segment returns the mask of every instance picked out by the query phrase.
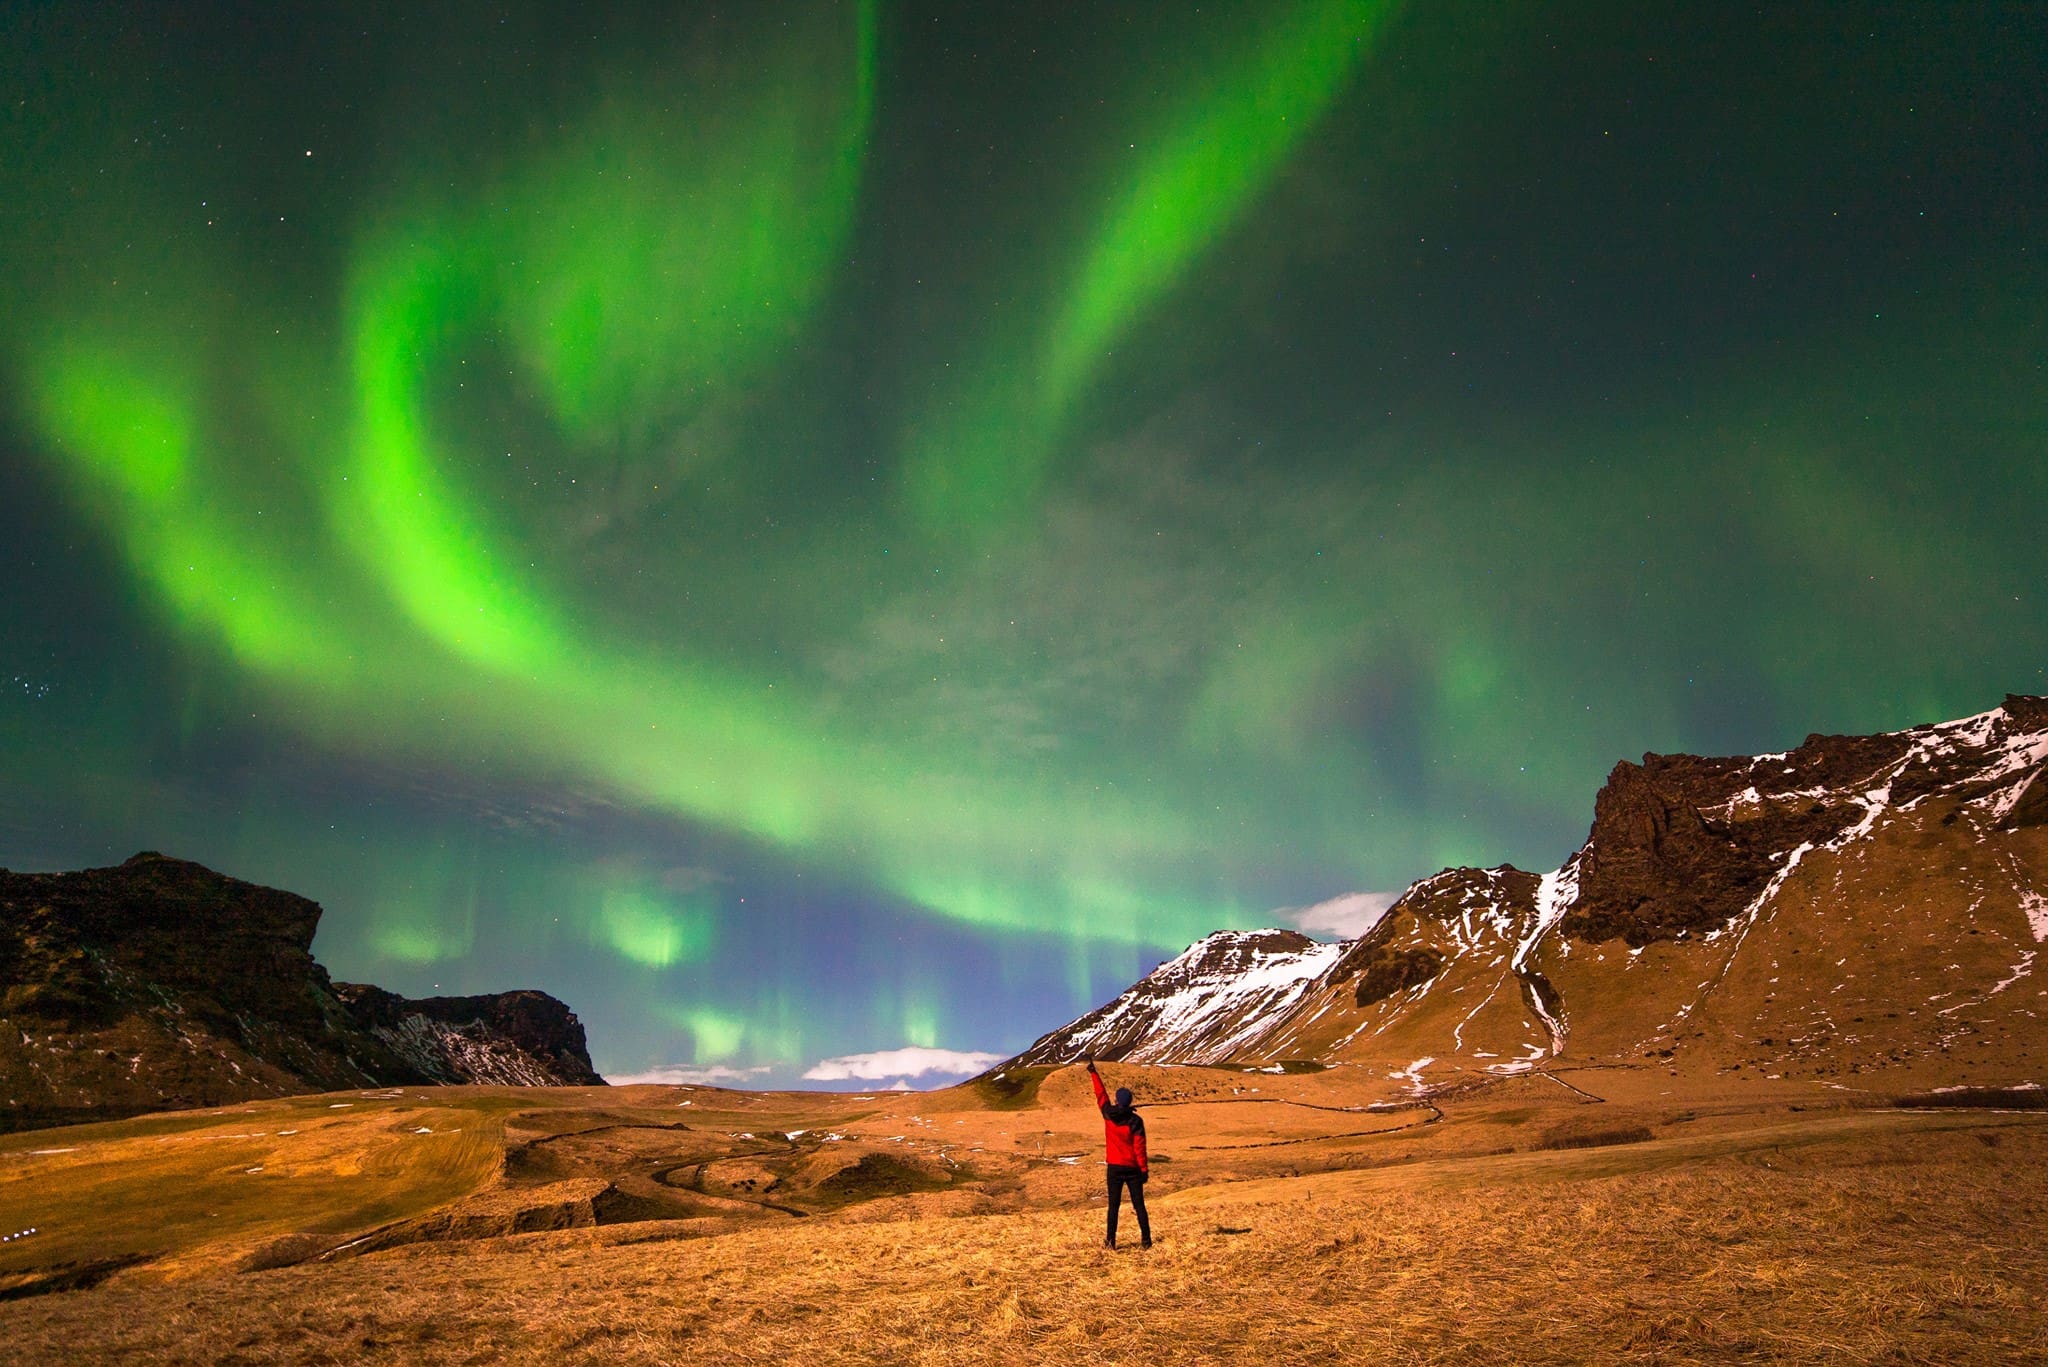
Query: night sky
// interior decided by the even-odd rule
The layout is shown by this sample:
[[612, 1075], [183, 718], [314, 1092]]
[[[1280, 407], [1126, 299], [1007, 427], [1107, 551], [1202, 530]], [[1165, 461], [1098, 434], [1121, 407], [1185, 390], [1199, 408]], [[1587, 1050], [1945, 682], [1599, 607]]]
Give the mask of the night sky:
[[322, 901], [318, 956], [337, 975], [416, 995], [541, 986], [580, 1012], [602, 1072], [831, 1085], [928, 1084], [1028, 1042], [1214, 928], [1286, 922], [1335, 933], [1382, 895], [1451, 863], [1553, 868], [1582, 840], [1605, 772], [1647, 750], [1741, 753], [1964, 715], [2048, 686], [2048, 5], [1263, 2], [1246, 4], [596, 6], [8, 5], [0, 64], [0, 864], [23, 870], [106, 864], [151, 847]]

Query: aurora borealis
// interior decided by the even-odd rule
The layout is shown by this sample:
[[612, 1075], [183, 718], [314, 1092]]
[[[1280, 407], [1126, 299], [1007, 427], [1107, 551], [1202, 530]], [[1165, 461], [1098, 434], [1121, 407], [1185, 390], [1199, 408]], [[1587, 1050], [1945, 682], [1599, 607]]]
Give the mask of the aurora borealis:
[[2038, 5], [1840, 5], [1668, 15], [1633, 6], [1278, 0], [1219, 6], [925, 7], [867, 4], [280, 10], [249, 5], [10, 5], [0, 65], [0, 756], [0, 865], [78, 868], [153, 847], [321, 900], [320, 958], [337, 975], [416, 995], [541, 986], [579, 1011], [606, 1074], [678, 1067], [767, 1080], [862, 1078], [818, 1061], [906, 1048], [1012, 1052], [1206, 932], [1475, 861], [1550, 869], [1582, 838], [1601, 777], [1642, 750], [1741, 753], [1967, 714], [2047, 686], [2047, 14]]

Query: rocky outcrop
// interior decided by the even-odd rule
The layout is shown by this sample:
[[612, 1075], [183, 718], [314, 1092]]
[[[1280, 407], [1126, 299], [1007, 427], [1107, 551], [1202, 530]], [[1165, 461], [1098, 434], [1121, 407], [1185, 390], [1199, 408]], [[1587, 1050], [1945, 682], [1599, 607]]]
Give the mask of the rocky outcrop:
[[1442, 971], [1444, 960], [1442, 953], [1426, 948], [1395, 950], [1385, 946], [1376, 946], [1373, 954], [1361, 961], [1353, 1000], [1356, 1006], [1365, 1007], [1391, 996], [1396, 992], [1428, 981]]
[[1753, 813], [1747, 821], [1707, 814], [1723, 808], [1745, 785], [1749, 762], [1645, 755], [1642, 765], [1618, 764], [1597, 796], [1593, 828], [1581, 865], [1580, 898], [1565, 920], [1565, 933], [1590, 942], [1619, 938], [1636, 947], [1725, 924], [1753, 900], [1773, 875], [1773, 856], [1802, 843], [1821, 843], [1849, 827], [1860, 813], [1818, 800], [1796, 800]]
[[2048, 732], [2048, 702], [2009, 695], [2000, 709], [1966, 720], [1865, 737], [1811, 735], [1792, 752], [1733, 758], [1645, 755], [1641, 764], [1618, 763], [1596, 798], [1593, 828], [1579, 859], [1579, 896], [1561, 925], [1565, 935], [1591, 943], [1619, 938], [1636, 947], [1714, 930], [1749, 910], [1793, 850], [1824, 848], [1864, 822], [1879, 808], [1902, 808], [1939, 793], [2000, 806], [1996, 820], [2007, 828], [2048, 820], [2048, 784], [2039, 783], [2041, 738]]
[[191, 1006], [220, 1023], [242, 1015], [305, 1031], [321, 1027], [326, 1006], [316, 987], [323, 976], [309, 952], [321, 909], [303, 897], [222, 877], [197, 864], [144, 852], [117, 867], [56, 874], [0, 873], [0, 1012], [30, 1022], [74, 1030], [109, 1025], [125, 1013], [138, 989], [160, 998], [193, 995]]
[[526, 989], [490, 995], [409, 999], [367, 984], [336, 984], [333, 991], [358, 1023], [431, 1081], [519, 1085], [602, 1085], [604, 1080], [592, 1069], [581, 1022], [562, 1002], [544, 993]]
[[580, 1024], [563, 1004], [537, 991], [414, 1002], [374, 988], [335, 985], [310, 952], [321, 909], [303, 897], [233, 879], [191, 862], [144, 852], [117, 867], [51, 874], [0, 872], [0, 1130], [336, 1088], [439, 1082], [595, 1083]]

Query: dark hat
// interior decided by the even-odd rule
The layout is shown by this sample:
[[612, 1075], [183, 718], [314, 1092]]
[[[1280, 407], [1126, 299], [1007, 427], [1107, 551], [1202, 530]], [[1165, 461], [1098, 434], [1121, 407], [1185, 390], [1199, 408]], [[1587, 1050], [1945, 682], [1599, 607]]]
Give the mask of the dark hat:
[[1132, 1106], [1133, 1097], [1129, 1087], [1119, 1087], [1115, 1094], [1115, 1106], [1119, 1109], [1128, 1109]]

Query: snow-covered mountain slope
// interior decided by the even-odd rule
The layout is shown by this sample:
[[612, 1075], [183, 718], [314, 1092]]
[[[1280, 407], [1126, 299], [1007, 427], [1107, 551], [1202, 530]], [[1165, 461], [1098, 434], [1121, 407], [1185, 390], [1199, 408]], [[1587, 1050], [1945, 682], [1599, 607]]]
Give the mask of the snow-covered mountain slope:
[[1109, 1003], [1065, 1027], [1040, 1038], [1011, 1064], [1060, 1063], [1091, 1057], [1153, 1063], [1203, 1063], [1230, 1058], [1277, 1017], [1283, 1016], [1342, 953], [1341, 946], [1319, 943], [1291, 930], [1215, 932], [1158, 968]]
[[[1115, 1059], [1256, 1064], [1295, 1059], [1360, 1065], [1419, 1088], [1548, 1066], [1551, 1060], [1835, 1080], [1875, 1069], [1915, 1069], [1960, 1082], [2048, 1075], [2048, 972], [2038, 972], [2048, 920], [2048, 699], [2013, 697], [1976, 717], [1867, 737], [1812, 737], [1792, 752], [1737, 758], [1649, 755], [1617, 766], [1598, 795], [1589, 839], [1556, 870], [1539, 876], [1509, 867], [1448, 870], [1414, 884], [1369, 934], [1341, 946], [1286, 949], [1290, 970], [1321, 962], [1313, 978], [1287, 977], [1285, 991], [1236, 991], [1227, 963], [1155, 983], [1213, 937], [1100, 1010], [1043, 1040], [1018, 1061], [1053, 1061], [1069, 1043]], [[1177, 1003], [1170, 1018], [1144, 1006], [1165, 996]], [[1255, 981], [1271, 983], [1275, 966], [1258, 963]]]
[[1461, 1059], [1496, 1073], [1522, 1072], [1562, 1050], [1566, 1026], [1553, 987], [1531, 960], [1535, 948], [1560, 920], [1574, 888], [1575, 865], [1541, 877], [1512, 867], [1447, 869], [1410, 887], [1371, 933], [1344, 946], [1344, 955], [1307, 992], [1296, 1009], [1251, 1041], [1246, 1061], [1370, 1057], [1394, 1064], [1411, 1077], [1442, 1059]]

